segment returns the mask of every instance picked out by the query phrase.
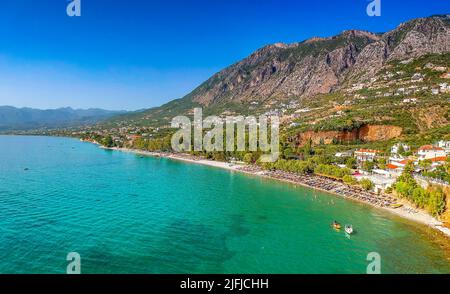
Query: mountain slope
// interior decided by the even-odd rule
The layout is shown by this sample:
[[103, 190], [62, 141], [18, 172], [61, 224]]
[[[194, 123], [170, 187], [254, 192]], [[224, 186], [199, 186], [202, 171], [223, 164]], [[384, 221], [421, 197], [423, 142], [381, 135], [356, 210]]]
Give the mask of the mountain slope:
[[111, 111], [99, 109], [88, 109], [84, 110], [80, 109], [63, 108], [47, 110], [43, 110], [28, 108], [17, 108], [9, 106], [0, 106], [0, 131], [23, 130], [43, 128], [50, 128], [74, 126], [95, 123], [110, 118], [113, 116], [124, 112], [120, 111]]
[[338, 36], [327, 38], [314, 38], [300, 43], [288, 44], [279, 43], [261, 48], [248, 57], [214, 75], [186, 96], [162, 106], [134, 114], [117, 117], [114, 121], [142, 125], [165, 124], [173, 117], [180, 114], [187, 114], [196, 106], [202, 106], [207, 114], [239, 113], [245, 114], [264, 104], [276, 104], [280, 101], [293, 100], [301, 101], [314, 99], [317, 95], [336, 92], [349, 87], [353, 84], [370, 80], [386, 65], [391, 61], [418, 57], [433, 53], [441, 54], [450, 51], [450, 15], [442, 15], [412, 20], [402, 24], [390, 32], [379, 34], [355, 30], [345, 31]]
[[217, 103], [236, 101], [234, 102], [291, 97], [309, 97], [319, 94], [328, 93], [340, 88], [348, 75], [353, 81], [372, 77], [386, 61], [422, 56], [428, 53], [441, 53], [450, 51], [450, 16], [437, 16], [433, 17], [418, 19], [402, 24], [393, 31], [380, 35], [355, 30], [347, 31], [335, 37], [322, 39], [316, 38], [300, 43], [288, 45], [284, 44], [277, 44], [264, 47], [242, 61], [218, 73], [188, 95], [189, 99], [205, 106]]

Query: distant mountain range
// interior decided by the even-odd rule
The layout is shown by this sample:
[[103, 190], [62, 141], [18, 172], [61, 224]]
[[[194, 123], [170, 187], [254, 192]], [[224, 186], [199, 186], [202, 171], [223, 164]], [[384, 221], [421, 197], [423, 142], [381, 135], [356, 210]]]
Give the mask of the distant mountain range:
[[76, 126], [96, 123], [116, 115], [126, 113], [126, 111], [112, 111], [100, 109], [73, 109], [69, 107], [65, 108], [42, 110], [30, 108], [18, 108], [10, 106], [0, 106], [0, 132], [4, 131], [23, 130], [50, 128], [58, 128]]

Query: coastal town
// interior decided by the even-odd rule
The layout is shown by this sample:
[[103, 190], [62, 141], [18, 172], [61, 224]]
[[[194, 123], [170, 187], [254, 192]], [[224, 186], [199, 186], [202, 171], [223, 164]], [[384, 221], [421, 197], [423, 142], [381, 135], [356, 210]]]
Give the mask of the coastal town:
[[[124, 144], [116, 144], [121, 137], [111, 137], [95, 140], [90, 137], [85, 137], [80, 140], [99, 144], [103, 148], [136, 153], [145, 156], [153, 156], [186, 161], [218, 167], [314, 188], [323, 191], [390, 210], [403, 216], [415, 220], [419, 219], [423, 222], [440, 230], [446, 234], [450, 234], [447, 217], [443, 215], [446, 210], [446, 195], [449, 191], [450, 159], [450, 141], [441, 140], [413, 149], [406, 143], [398, 142], [393, 144], [388, 151], [362, 148], [337, 152], [330, 155], [312, 155], [307, 158], [304, 153], [297, 157], [286, 156], [271, 165], [258, 162], [256, 155], [251, 153], [218, 156], [214, 154], [193, 152], [187, 153], [173, 153], [170, 148], [170, 140], [164, 140], [160, 141], [162, 145], [153, 145], [140, 134], [131, 134], [126, 136]], [[403, 184], [409, 185], [404, 193], [399, 189]], [[428, 216], [428, 213], [442, 220], [442, 222]], [[303, 147], [301, 153], [306, 149], [315, 147]], [[422, 195], [420, 199], [416, 199], [416, 194]], [[405, 176], [412, 178], [404, 180]], [[315, 151], [310, 150], [311, 155]]]
[[325, 92], [303, 99], [292, 89], [278, 97], [243, 100], [236, 103], [208, 105], [203, 111], [222, 120], [247, 115], [254, 117], [278, 117], [280, 122], [280, 157], [276, 163], [264, 164], [258, 160], [263, 152], [221, 151], [196, 151], [174, 154], [170, 140], [176, 129], [171, 127], [171, 119], [178, 114], [191, 117], [197, 104], [185, 99], [176, 100], [158, 108], [121, 115], [99, 123], [65, 128], [18, 131], [13, 133], [72, 137], [97, 144], [108, 149], [125, 150], [141, 154], [206, 163], [239, 171], [307, 186], [381, 207], [394, 209], [407, 208], [407, 214], [416, 214], [423, 211], [441, 220], [450, 227], [450, 142], [449, 116], [450, 106], [449, 64], [450, 53], [426, 54], [417, 58], [407, 58], [389, 61], [366, 78], [362, 76], [334, 91]]
[[[280, 158], [276, 163], [264, 164], [258, 161], [261, 152], [188, 152], [184, 154], [174, 154], [171, 145], [171, 137], [175, 131], [170, 125], [169, 117], [159, 117], [154, 114], [143, 114], [141, 118], [126, 119], [127, 117], [104, 123], [73, 128], [40, 131], [39, 134], [75, 137], [109, 148], [197, 162], [215, 162], [221, 167], [231, 167], [235, 170], [308, 186], [381, 207], [396, 209], [407, 207], [407, 214], [415, 214], [422, 210], [449, 223], [448, 206], [450, 186], [450, 140], [446, 115], [450, 99], [449, 76], [446, 56], [429, 55], [419, 59], [408, 59], [388, 65], [375, 76], [364, 82], [355, 83], [336, 93], [322, 95], [310, 100], [286, 99], [282, 101], [272, 100], [267, 102], [251, 101], [242, 107], [255, 115], [278, 116], [281, 122]], [[239, 110], [228, 109], [219, 113], [218, 117], [223, 119], [240, 114]], [[192, 115], [193, 109], [186, 109], [185, 115]]]
[[[390, 189], [397, 179], [402, 173], [408, 164], [414, 165], [414, 178], [424, 186], [428, 186], [428, 183], [445, 186], [449, 186], [450, 178], [449, 170], [450, 156], [450, 141], [441, 140], [430, 144], [421, 146], [416, 150], [412, 150], [410, 146], [404, 143], [399, 142], [391, 146], [389, 153], [382, 150], [368, 149], [363, 148], [338, 152], [331, 156], [335, 159], [330, 163], [342, 169], [348, 168], [352, 170], [352, 175], [359, 181], [363, 179], [370, 180], [373, 184], [372, 190], [377, 193], [383, 193]], [[82, 138], [84, 140], [109, 147], [130, 148], [142, 149], [143, 142], [148, 135], [147, 133], [139, 134], [131, 133], [124, 136], [108, 136], [101, 132], [96, 134], [95, 137], [104, 139], [96, 140], [89, 137]], [[148, 149], [156, 152], [160, 151], [171, 152], [170, 145], [163, 148]], [[227, 161], [245, 163], [242, 157], [242, 160], [232, 157]], [[170, 144], [170, 140], [166, 140], [166, 144]]]

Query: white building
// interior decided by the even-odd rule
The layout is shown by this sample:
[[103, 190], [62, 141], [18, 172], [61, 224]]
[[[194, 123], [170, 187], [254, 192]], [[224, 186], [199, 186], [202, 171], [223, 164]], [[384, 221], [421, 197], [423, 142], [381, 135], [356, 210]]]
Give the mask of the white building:
[[364, 149], [360, 149], [356, 151], [355, 151], [354, 155], [358, 162], [373, 161], [376, 157], [378, 153], [380, 153], [382, 152], [378, 150]]
[[346, 151], [344, 152], [337, 152], [335, 155], [335, 157], [342, 158], [347, 157], [351, 157], [353, 155], [351, 151]]
[[415, 103], [417, 102], [417, 98], [405, 98], [407, 99], [403, 99], [403, 103]]
[[435, 159], [436, 158], [445, 157], [446, 155], [446, 153], [444, 149], [443, 148], [431, 145], [425, 145], [421, 147], [420, 147], [418, 151], [419, 160]]
[[442, 148], [447, 152], [445, 153], [450, 154], [450, 141], [446, 141], [442, 140], [437, 143], [438, 148], [439, 147]]
[[441, 94], [442, 93], [448, 93], [450, 90], [450, 85], [449, 87], [448, 83], [442, 83], [440, 84], [439, 85]]
[[403, 171], [405, 166], [412, 161], [408, 159], [398, 160], [396, 158], [393, 160], [390, 159], [390, 161], [386, 166], [386, 170], [390, 173], [392, 177], [396, 177], [400, 175]]
[[379, 193], [380, 193], [386, 190], [387, 188], [392, 186], [395, 182], [395, 178], [392, 178], [383, 174], [371, 173], [373, 174], [367, 175], [355, 176], [355, 177], [359, 182], [363, 179], [367, 179], [373, 182], [375, 187], [374, 188], [374, 192]]
[[400, 147], [402, 147], [405, 152], [406, 152], [410, 151], [410, 147], [406, 144], [402, 143], [396, 143], [393, 147], [392, 145], [391, 152], [393, 154], [398, 154], [399, 152]]

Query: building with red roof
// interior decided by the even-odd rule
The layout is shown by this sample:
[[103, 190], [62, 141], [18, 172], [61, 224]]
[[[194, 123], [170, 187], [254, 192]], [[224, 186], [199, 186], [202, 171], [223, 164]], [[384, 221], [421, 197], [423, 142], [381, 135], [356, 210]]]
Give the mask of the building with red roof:
[[428, 160], [426, 159], [432, 160], [437, 158], [446, 157], [446, 153], [444, 149], [440, 147], [431, 145], [423, 145], [425, 146], [421, 146], [418, 150], [418, 154], [419, 160]]

